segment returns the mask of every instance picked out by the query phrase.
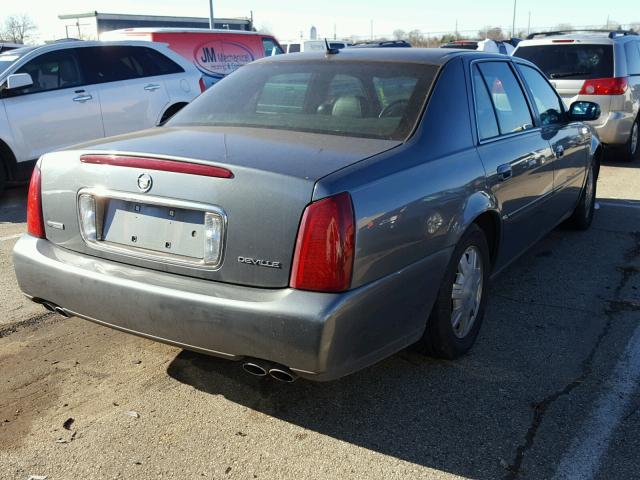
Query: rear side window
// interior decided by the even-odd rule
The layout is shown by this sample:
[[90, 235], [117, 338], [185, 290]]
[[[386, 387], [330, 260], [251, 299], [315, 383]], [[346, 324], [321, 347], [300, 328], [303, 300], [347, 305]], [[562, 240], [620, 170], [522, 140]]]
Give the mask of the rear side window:
[[20, 68], [16, 73], [26, 73], [30, 74], [33, 81], [33, 85], [22, 90], [20, 93], [33, 93], [68, 88], [84, 84], [83, 81], [76, 56], [73, 49], [66, 49], [43, 54], [30, 61]]
[[144, 47], [134, 47], [134, 56], [140, 63], [143, 69], [142, 76], [164, 75], [184, 72], [183, 68], [172, 60], [155, 49]]
[[473, 66], [473, 79], [475, 103], [478, 133], [481, 140], [485, 140], [499, 135], [499, 130], [497, 120], [492, 101], [483, 78], [477, 66]]
[[293, 43], [289, 45], [289, 48], [288, 53], [297, 53], [301, 51], [300, 44], [296, 43]]
[[490, 95], [498, 120], [501, 135], [520, 132], [533, 127], [533, 120], [523, 92], [510, 66], [505, 62], [485, 62], [478, 65]]
[[549, 79], [589, 79], [613, 77], [613, 45], [564, 44], [552, 44], [550, 45], [524, 46], [516, 49], [515, 56], [529, 60], [540, 68]]
[[554, 90], [540, 73], [531, 67], [520, 65], [519, 68], [525, 81], [529, 87], [540, 116], [542, 126], [563, 123], [563, 111], [560, 100]]
[[629, 75], [640, 75], [640, 42], [633, 41], [627, 43], [625, 47], [625, 51], [627, 60], [627, 65]]
[[103, 47], [91, 47], [79, 48], [78, 52], [89, 83], [104, 83], [158, 75], [183, 72], [182, 67], [155, 50], [145, 47], [117, 46], [107, 46]]

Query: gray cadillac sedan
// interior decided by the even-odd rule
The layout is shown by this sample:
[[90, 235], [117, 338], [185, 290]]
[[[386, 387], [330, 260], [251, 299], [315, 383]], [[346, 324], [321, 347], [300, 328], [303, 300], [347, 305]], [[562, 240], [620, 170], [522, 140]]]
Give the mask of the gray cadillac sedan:
[[51, 310], [199, 352], [240, 361], [247, 372], [283, 380], [332, 380], [366, 367], [416, 342], [429, 354], [452, 359], [470, 350], [480, 330], [490, 279], [563, 220], [585, 230], [592, 220], [600, 153], [599, 140], [585, 121], [599, 117], [599, 105], [579, 101], [567, 109], [541, 72], [525, 60], [475, 52], [437, 49], [347, 49], [339, 51], [268, 57], [239, 70], [211, 88], [162, 127], [98, 141], [42, 156], [33, 174], [28, 197], [28, 231], [14, 247], [14, 264], [20, 287], [27, 296]]

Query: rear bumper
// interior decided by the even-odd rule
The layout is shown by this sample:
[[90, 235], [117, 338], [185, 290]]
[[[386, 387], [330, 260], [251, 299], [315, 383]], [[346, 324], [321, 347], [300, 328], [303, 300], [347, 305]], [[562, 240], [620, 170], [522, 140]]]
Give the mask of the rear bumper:
[[262, 289], [226, 284], [149, 270], [72, 252], [56, 246], [48, 241], [24, 235], [14, 247], [14, 264], [19, 286], [25, 294], [37, 301], [45, 300], [57, 304], [71, 314], [131, 333], [192, 350], [236, 360], [252, 357], [273, 361], [289, 367], [301, 376], [315, 380], [332, 380], [373, 364], [418, 340], [422, 335], [451, 251], [444, 250], [378, 281], [342, 294], [326, 294], [287, 289]]
[[612, 111], [608, 112], [602, 112], [602, 118], [591, 124], [595, 129], [602, 143], [607, 145], [618, 146], [626, 144], [630, 136], [633, 123], [635, 119], [635, 115], [631, 112], [617, 111]]

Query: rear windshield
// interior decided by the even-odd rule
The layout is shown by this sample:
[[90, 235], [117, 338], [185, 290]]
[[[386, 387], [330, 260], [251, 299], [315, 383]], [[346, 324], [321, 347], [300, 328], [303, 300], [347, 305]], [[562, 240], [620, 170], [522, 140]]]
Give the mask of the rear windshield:
[[530, 61], [535, 64], [551, 79], [588, 79], [613, 77], [613, 49], [611, 45], [561, 44], [554, 44], [550, 45], [524, 46], [517, 49], [514, 55]]
[[330, 62], [315, 62], [276, 62], [260, 63], [243, 67], [219, 82], [182, 110], [168, 122], [168, 126], [202, 125], [209, 126], [235, 126], [311, 132], [348, 136], [398, 140], [406, 140], [416, 124], [438, 68], [431, 65], [392, 63]]

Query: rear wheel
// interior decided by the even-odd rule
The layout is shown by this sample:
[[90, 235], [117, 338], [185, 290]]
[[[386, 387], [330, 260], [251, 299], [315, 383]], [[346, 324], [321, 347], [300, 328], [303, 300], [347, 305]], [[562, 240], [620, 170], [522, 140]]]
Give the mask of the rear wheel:
[[474, 223], [464, 235], [454, 251], [428, 322], [424, 337], [421, 341], [423, 347], [427, 354], [441, 358], [454, 359], [467, 353], [473, 345], [478, 335], [484, 314], [490, 267], [490, 256], [486, 238], [482, 230]]
[[0, 195], [2, 195], [5, 189], [6, 185], [7, 178], [6, 173], [5, 166], [0, 158]]
[[587, 173], [587, 178], [579, 202], [574, 211], [570, 219], [570, 222], [574, 228], [581, 230], [585, 230], [589, 228], [592, 222], [595, 208], [596, 191], [597, 183], [595, 171], [593, 164], [592, 164]]
[[637, 159], [640, 154], [640, 126], [639, 121], [637, 118], [632, 127], [631, 133], [627, 143], [624, 148], [624, 160], [631, 162]]

